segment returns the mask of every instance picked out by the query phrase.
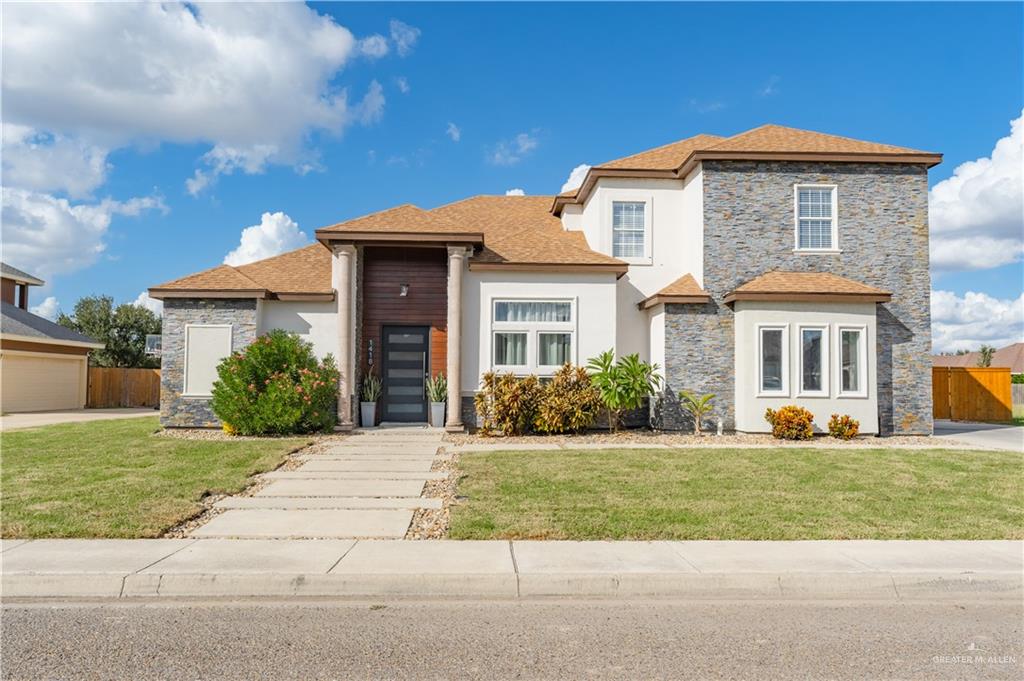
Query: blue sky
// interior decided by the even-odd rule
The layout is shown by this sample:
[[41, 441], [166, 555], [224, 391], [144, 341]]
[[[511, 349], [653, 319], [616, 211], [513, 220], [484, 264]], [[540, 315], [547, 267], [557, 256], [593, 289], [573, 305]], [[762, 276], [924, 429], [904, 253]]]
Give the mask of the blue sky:
[[[941, 152], [946, 160], [930, 173], [932, 186], [950, 177], [960, 163], [988, 157], [1024, 107], [1021, 4], [365, 4], [315, 4], [307, 6], [196, 6], [181, 10], [105, 5], [80, 6], [73, 12], [23, 6], [7, 13], [4, 30], [4, 260], [48, 277], [49, 286], [34, 298], [54, 297], [47, 310], [69, 309], [81, 294], [104, 293], [129, 302], [150, 285], [218, 264], [239, 245], [241, 231], [277, 211], [289, 245], [318, 227], [407, 201], [428, 208], [477, 193], [557, 193], [574, 166], [608, 160], [701, 132], [728, 135], [769, 122]], [[982, 220], [970, 206], [943, 221], [948, 264], [934, 269], [933, 289], [946, 293], [936, 314], [940, 346], [1021, 340], [1022, 217], [1006, 219], [1021, 204], [1019, 180], [988, 167], [979, 182], [995, 180], [1002, 213]], [[971, 245], [990, 244], [1004, 265], [968, 253]], [[225, 28], [240, 40], [226, 48], [210, 36]], [[68, 223], [57, 230], [38, 226], [55, 211]], [[46, 22], [55, 38], [24, 30]]]

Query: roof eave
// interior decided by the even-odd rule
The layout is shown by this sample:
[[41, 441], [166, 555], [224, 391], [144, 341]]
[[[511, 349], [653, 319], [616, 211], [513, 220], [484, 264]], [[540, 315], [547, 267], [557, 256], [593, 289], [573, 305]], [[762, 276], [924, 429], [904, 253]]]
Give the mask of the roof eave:
[[444, 243], [463, 244], [478, 246], [484, 244], [484, 234], [479, 232], [433, 232], [411, 231], [334, 231], [323, 229], [315, 231], [316, 240], [328, 247], [333, 243], [348, 243], [371, 244], [380, 243], [392, 245], [407, 244], [421, 244], [425, 242], [436, 244]]
[[511, 270], [545, 272], [580, 273], [612, 273], [620, 277], [628, 271], [628, 264], [624, 263], [531, 263], [505, 262], [476, 262], [469, 260], [469, 269], [473, 271], [507, 271]]
[[0, 333], [0, 340], [6, 340], [37, 343], [40, 344], [99, 349], [105, 348], [105, 344], [89, 341], [84, 341], [66, 340], [49, 337], [35, 336], [28, 336], [20, 334]]
[[656, 294], [645, 299], [638, 304], [638, 309], [643, 310], [651, 308], [661, 304], [705, 304], [711, 301], [710, 295], [685, 295], [663, 294]]
[[887, 292], [863, 293], [813, 292], [755, 292], [733, 291], [726, 295], [723, 302], [730, 306], [737, 301], [805, 302], [867, 303], [865, 302], [883, 303], [891, 301], [892, 294]]
[[200, 289], [196, 288], [190, 289], [171, 289], [155, 287], [148, 290], [150, 297], [160, 300], [171, 298], [234, 298], [239, 299], [246, 298], [265, 299], [271, 294], [267, 289], [228, 289], [220, 288]]

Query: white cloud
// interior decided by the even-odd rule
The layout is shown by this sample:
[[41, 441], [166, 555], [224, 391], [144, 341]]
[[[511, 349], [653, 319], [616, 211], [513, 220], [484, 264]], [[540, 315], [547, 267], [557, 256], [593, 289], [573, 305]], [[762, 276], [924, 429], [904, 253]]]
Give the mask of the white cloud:
[[386, 38], [379, 34], [374, 34], [358, 41], [358, 48], [361, 54], [371, 59], [376, 59], [385, 56], [389, 51], [389, 46]]
[[526, 195], [524, 190], [520, 188], [512, 188], [514, 189], [509, 189], [505, 191], [505, 196], [524, 196]]
[[1016, 299], [996, 299], [986, 294], [969, 291], [962, 297], [947, 291], [932, 291], [931, 301], [933, 352], [952, 352], [958, 350], [976, 350], [984, 343], [998, 348], [1009, 344], [1024, 341], [1024, 293]]
[[758, 94], [763, 97], [773, 96], [778, 93], [778, 85], [781, 79], [778, 75], [771, 75], [762, 87], [758, 90]]
[[147, 210], [166, 210], [160, 197], [144, 197], [121, 201], [105, 199], [97, 203], [75, 203], [48, 194], [11, 187], [2, 187], [2, 210], [4, 258], [45, 279], [54, 274], [67, 274], [94, 264], [106, 248], [105, 238], [113, 216], [138, 216]]
[[932, 267], [938, 272], [988, 269], [1018, 261], [1024, 253], [1024, 125], [1024, 112], [1022, 116], [1010, 122], [1011, 134], [997, 141], [991, 155], [959, 165], [951, 177], [935, 185], [929, 193]]
[[402, 94], [408, 94], [411, 89], [409, 85], [408, 80], [404, 77], [396, 77], [395, 82], [397, 87]]
[[589, 164], [580, 164], [573, 168], [564, 184], [562, 185], [561, 192], [565, 192], [580, 187], [585, 179], [587, 174], [591, 167]]
[[461, 138], [461, 131], [459, 127], [453, 122], [449, 122], [446, 129], [446, 135], [454, 142], [459, 142]]
[[[360, 104], [352, 105], [346, 89], [336, 86], [336, 76], [351, 58], [362, 53], [352, 32], [302, 3], [91, 3], [69, 4], [21, 3], [5, 7], [2, 39], [4, 46], [4, 121], [53, 137], [52, 148], [43, 151], [62, 158], [77, 147], [89, 172], [63, 189], [81, 194], [101, 183], [106, 151], [137, 144], [149, 146], [161, 142], [210, 144], [213, 148], [187, 189], [196, 193], [226, 168], [258, 173], [269, 163], [292, 165], [301, 171], [310, 169], [309, 139], [317, 133], [340, 134], [350, 125], [378, 120], [384, 102], [376, 83]], [[23, 171], [19, 154], [14, 155], [12, 168], [5, 157], [4, 172], [9, 177], [38, 177], [29, 164]], [[220, 156], [226, 152], [247, 161], [224, 164]], [[45, 189], [40, 181], [26, 181], [25, 189]], [[373, 35], [363, 46], [380, 45]]]
[[26, 126], [4, 123], [2, 127], [2, 166], [5, 185], [45, 192], [64, 192], [73, 198], [89, 197], [90, 193], [103, 184], [110, 166], [107, 162], [108, 150], [79, 139], [36, 131]]
[[510, 140], [501, 140], [494, 148], [488, 157], [492, 164], [504, 166], [516, 165], [527, 155], [537, 148], [539, 142], [535, 136], [529, 133], [524, 132], [519, 134]]
[[30, 307], [30, 312], [39, 316], [43, 317], [52, 321], [56, 319], [59, 311], [60, 305], [57, 299], [53, 296], [47, 296], [40, 304]]
[[719, 111], [725, 108], [725, 103], [719, 100], [699, 100], [692, 97], [689, 101], [689, 107], [698, 113], [709, 113]]
[[421, 34], [421, 30], [393, 18], [390, 22], [390, 31], [391, 37], [395, 44], [399, 56], [404, 57], [411, 53]]
[[247, 227], [242, 230], [239, 246], [224, 257], [224, 264], [235, 266], [242, 265], [283, 253], [305, 245], [308, 241], [307, 235], [299, 230], [299, 225], [283, 212], [270, 213], [265, 211], [262, 215], [260, 224]]
[[163, 307], [163, 301], [156, 299], [150, 297], [147, 291], [141, 291], [133, 303], [133, 304], [148, 309], [158, 316], [162, 315]]

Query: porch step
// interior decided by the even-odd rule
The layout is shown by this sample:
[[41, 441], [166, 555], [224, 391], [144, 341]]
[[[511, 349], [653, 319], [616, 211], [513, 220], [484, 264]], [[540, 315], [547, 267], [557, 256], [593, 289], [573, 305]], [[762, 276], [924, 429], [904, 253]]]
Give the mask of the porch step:
[[358, 497], [228, 497], [215, 503], [213, 508], [224, 509], [280, 509], [284, 510], [307, 509], [406, 509], [413, 510], [422, 508], [427, 509], [441, 509], [442, 499], [415, 497], [378, 498]]

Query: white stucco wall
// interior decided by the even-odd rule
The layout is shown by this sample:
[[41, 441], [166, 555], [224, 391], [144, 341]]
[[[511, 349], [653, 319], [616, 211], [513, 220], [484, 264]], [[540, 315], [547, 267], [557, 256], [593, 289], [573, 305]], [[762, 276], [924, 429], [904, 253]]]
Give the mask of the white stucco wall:
[[684, 180], [629, 178], [600, 178], [583, 207], [567, 205], [562, 217], [564, 228], [583, 231], [592, 249], [612, 256], [612, 201], [645, 201], [648, 222], [649, 257], [640, 262], [631, 262], [628, 273], [618, 280], [616, 300], [617, 317], [616, 346], [619, 354], [639, 353], [642, 358], [650, 360], [651, 342], [649, 331], [651, 327], [648, 312], [637, 309], [637, 303], [688, 272], [701, 284], [703, 279], [702, 254], [703, 235], [702, 174], [699, 167]]
[[616, 287], [615, 274], [571, 274], [498, 271], [486, 272], [467, 271], [463, 284], [462, 368], [460, 385], [463, 396], [475, 392], [479, 385], [480, 376], [491, 368], [491, 320], [492, 300], [497, 299], [521, 299], [570, 300], [575, 303], [573, 358], [574, 364], [585, 364], [589, 358], [615, 345]]
[[[860, 433], [878, 433], [878, 418], [875, 303], [796, 303], [737, 301], [735, 305], [736, 429], [745, 432], [767, 432], [771, 429], [764, 419], [765, 410], [791, 404], [802, 406], [814, 414], [816, 431], [827, 432], [827, 423], [832, 413], [848, 414], [860, 422]], [[788, 333], [788, 389], [786, 396], [758, 397], [758, 348], [757, 329], [759, 324], [786, 325]], [[866, 326], [866, 397], [839, 396], [837, 326]], [[827, 378], [827, 394], [823, 396], [800, 395], [800, 329], [801, 325], [827, 325], [828, 331], [825, 371]]]
[[337, 304], [333, 302], [305, 302], [263, 301], [258, 313], [258, 332], [262, 334], [274, 329], [281, 329], [299, 334], [305, 340], [312, 343], [315, 352], [320, 358], [331, 353], [337, 360]]
[[659, 374], [664, 378], [666, 365], [665, 356], [665, 307], [662, 303], [647, 310], [649, 321], [649, 340], [650, 344], [649, 353], [649, 361], [659, 367]]

